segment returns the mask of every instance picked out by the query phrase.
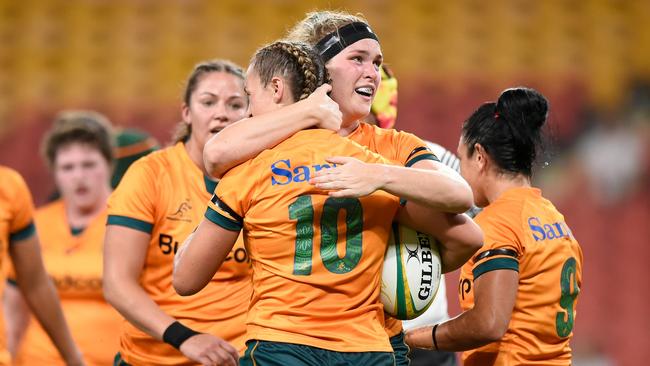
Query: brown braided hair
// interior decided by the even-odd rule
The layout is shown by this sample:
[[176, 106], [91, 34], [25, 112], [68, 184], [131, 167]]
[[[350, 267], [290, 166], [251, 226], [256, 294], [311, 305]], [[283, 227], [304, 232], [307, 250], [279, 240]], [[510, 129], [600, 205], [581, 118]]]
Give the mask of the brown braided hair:
[[250, 63], [253, 70], [259, 75], [261, 83], [265, 88], [274, 76], [281, 76], [286, 80], [290, 88], [292, 97], [296, 101], [301, 100], [309, 96], [319, 86], [328, 81], [328, 75], [324, 64], [320, 57], [312, 47], [304, 43], [296, 42], [279, 41], [268, 45], [258, 50], [252, 58]]

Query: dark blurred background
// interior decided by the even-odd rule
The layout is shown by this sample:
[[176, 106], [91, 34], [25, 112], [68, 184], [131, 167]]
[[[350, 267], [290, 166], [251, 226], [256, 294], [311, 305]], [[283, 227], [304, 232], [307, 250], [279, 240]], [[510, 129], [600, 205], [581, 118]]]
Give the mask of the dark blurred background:
[[[531, 1], [515, 0], [399, 1], [377, 0], [339, 1], [268, 0], [264, 2], [241, 0], [125, 1], [93, 0], [0, 0], [0, 163], [18, 169], [26, 178], [38, 204], [43, 204], [54, 187], [38, 151], [40, 140], [56, 112], [68, 108], [92, 108], [108, 115], [115, 125], [135, 127], [149, 132], [164, 143], [170, 142], [173, 125], [180, 120], [180, 103], [185, 79], [196, 62], [215, 57], [228, 58], [244, 66], [256, 48], [281, 36], [309, 10], [330, 8], [362, 13], [380, 37], [385, 58], [399, 80], [399, 114], [396, 127], [456, 150], [461, 122], [482, 102], [496, 99], [502, 89], [520, 84], [536, 88], [549, 98], [551, 105], [549, 130], [554, 138], [534, 180], [563, 213], [583, 248], [585, 263], [574, 338], [575, 365], [643, 365], [650, 359], [649, 270], [650, 248], [650, 0]], [[457, 276], [449, 275], [448, 290], [451, 313], [459, 312], [455, 290]]]

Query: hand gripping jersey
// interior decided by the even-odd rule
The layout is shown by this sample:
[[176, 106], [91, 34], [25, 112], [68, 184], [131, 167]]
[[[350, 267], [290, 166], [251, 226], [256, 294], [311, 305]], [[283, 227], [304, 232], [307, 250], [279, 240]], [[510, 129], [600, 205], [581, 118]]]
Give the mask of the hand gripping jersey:
[[[108, 225], [120, 225], [150, 234], [151, 238], [140, 281], [142, 287], [161, 309], [187, 326], [197, 331], [216, 335], [231, 343], [240, 351], [244, 350], [245, 318], [251, 293], [250, 263], [242, 242], [238, 240], [227, 260], [208, 285], [196, 295], [187, 297], [178, 296], [172, 286], [173, 257], [178, 248], [199, 223], [214, 189], [215, 184], [204, 177], [201, 171], [191, 160], [182, 142], [173, 146], [150, 154], [136, 161], [129, 169], [109, 200]], [[138, 365], [182, 365], [193, 364], [177, 350], [165, 343], [156, 340], [125, 321], [121, 337], [120, 352], [126, 363]]]
[[[409, 167], [421, 160], [433, 160], [438, 161], [438, 159], [427, 146], [425, 142], [412, 134], [392, 129], [385, 129], [365, 123], [360, 123], [359, 127], [348, 136], [348, 138], [366, 147], [394, 163], [404, 166]], [[402, 331], [402, 322], [399, 320], [386, 315], [385, 321], [386, 331], [391, 338]]]
[[[6, 282], [7, 262], [9, 257], [8, 252], [9, 245], [16, 241], [30, 238], [35, 232], [35, 227], [33, 223], [33, 201], [30, 193], [22, 177], [16, 171], [0, 165], [0, 293], [4, 293], [4, 287]], [[0, 365], [10, 365], [10, 355], [6, 348], [6, 343], [4, 321], [4, 316], [0, 309]]]
[[399, 204], [398, 198], [382, 191], [360, 198], [333, 198], [307, 182], [315, 172], [333, 167], [325, 159], [331, 156], [350, 156], [369, 163], [389, 163], [361, 146], [330, 131], [310, 129], [299, 132], [270, 150], [266, 150], [255, 158], [229, 171], [220, 183], [206, 213], [206, 218], [228, 230], [243, 230], [246, 247], [253, 263], [253, 295], [247, 321], [247, 339], [294, 343], [340, 352], [393, 352], [383, 325], [383, 308], [379, 301], [379, 280], [390, 227]]
[[[36, 210], [35, 222], [39, 237], [46, 271], [53, 280], [58, 292], [65, 317], [74, 339], [81, 350], [87, 365], [106, 365], [112, 362], [119, 344], [120, 316], [104, 299], [102, 291], [102, 252], [106, 218], [105, 211], [97, 217], [81, 232], [73, 233], [66, 219], [65, 204], [61, 199]], [[32, 318], [17, 355], [16, 365], [66, 365], [39, 323]]]
[[576, 313], [576, 302], [582, 283], [582, 251], [563, 217], [549, 201], [542, 197], [539, 188], [514, 188], [505, 192], [478, 215], [475, 220], [484, 232], [484, 247], [462, 267], [459, 286], [459, 295], [462, 308], [466, 310], [473, 307], [473, 294], [474, 280], [483, 274], [492, 270], [514, 270], [519, 272], [519, 287], [508, 330], [500, 341], [463, 353], [464, 365], [512, 365], [519, 364], [534, 365], [571, 365], [571, 350], [569, 345]]

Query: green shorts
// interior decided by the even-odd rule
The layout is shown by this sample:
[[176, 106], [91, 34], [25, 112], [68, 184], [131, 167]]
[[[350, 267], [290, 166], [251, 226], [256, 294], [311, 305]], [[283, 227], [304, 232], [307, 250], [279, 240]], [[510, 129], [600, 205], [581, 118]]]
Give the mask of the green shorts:
[[385, 366], [395, 366], [395, 359], [393, 353], [389, 352], [339, 352], [303, 345], [278, 342], [262, 341], [252, 340], [247, 342], [247, 348], [245, 354], [240, 360], [239, 366], [355, 366], [362, 365]]
[[404, 340], [404, 332], [400, 332], [400, 333], [390, 338], [390, 342], [394, 352], [395, 362], [396, 366], [409, 366], [410, 360], [408, 356], [410, 351]]
[[114, 356], [113, 366], [131, 366], [125, 362], [121, 357], [121, 355], [119, 352]]

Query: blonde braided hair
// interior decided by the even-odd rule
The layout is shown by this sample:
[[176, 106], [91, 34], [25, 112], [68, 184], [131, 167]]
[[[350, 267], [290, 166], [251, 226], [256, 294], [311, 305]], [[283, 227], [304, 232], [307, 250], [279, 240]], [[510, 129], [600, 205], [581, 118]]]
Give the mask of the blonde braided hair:
[[328, 78], [326, 68], [320, 57], [311, 46], [304, 43], [296, 42], [278, 41], [259, 49], [253, 57], [251, 61], [254, 70], [258, 73], [262, 85], [266, 86], [274, 76], [282, 76], [290, 86], [291, 94], [295, 101], [301, 100], [307, 97], [319, 86], [326, 82]]
[[327, 10], [325, 11], [317, 11], [307, 13], [304, 19], [295, 24], [287, 33], [286, 38], [291, 41], [297, 41], [304, 42], [313, 46], [317, 44], [322, 38], [331, 33], [346, 25], [357, 22], [369, 23], [359, 12], [355, 15], [342, 11]]

